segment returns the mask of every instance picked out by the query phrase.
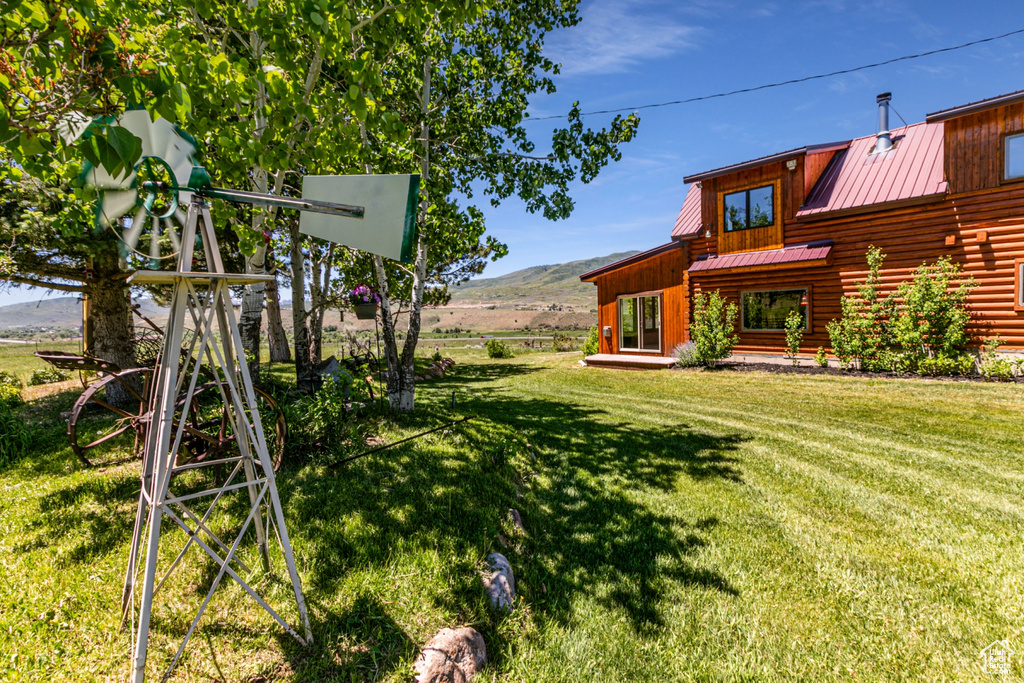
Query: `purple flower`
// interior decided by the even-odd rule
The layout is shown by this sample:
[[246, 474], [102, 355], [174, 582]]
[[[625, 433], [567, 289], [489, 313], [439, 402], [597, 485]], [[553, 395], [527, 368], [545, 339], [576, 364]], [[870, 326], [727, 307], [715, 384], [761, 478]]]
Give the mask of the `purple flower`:
[[380, 298], [376, 293], [364, 284], [361, 284], [348, 293], [348, 301], [353, 305], [368, 304], [380, 304]]

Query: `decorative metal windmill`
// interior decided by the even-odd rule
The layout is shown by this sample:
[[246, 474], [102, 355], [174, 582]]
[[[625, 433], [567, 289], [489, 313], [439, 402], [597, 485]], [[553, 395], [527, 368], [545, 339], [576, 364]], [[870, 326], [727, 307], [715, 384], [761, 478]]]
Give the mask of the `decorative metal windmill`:
[[[261, 282], [274, 276], [226, 273], [207, 202], [209, 198], [302, 211], [300, 231], [405, 262], [411, 261], [419, 177], [415, 175], [375, 176], [314, 176], [304, 179], [302, 199], [211, 187], [209, 176], [195, 161], [196, 142], [164, 119], [152, 120], [146, 111], [128, 111], [118, 123], [142, 140], [142, 158], [128, 175], [119, 179], [97, 168], [86, 168], [83, 181], [99, 189], [96, 225], [104, 229], [121, 227], [125, 250], [148, 258], [151, 269], [168, 258], [176, 258], [176, 270], [136, 270], [130, 283], [173, 285], [171, 307], [162, 351], [151, 392], [138, 507], [123, 592], [123, 615], [133, 629], [132, 682], [144, 681], [154, 593], [161, 591], [192, 545], [198, 546], [219, 568], [164, 677], [172, 672], [222, 579], [229, 575], [298, 642], [310, 643], [312, 634], [250, 374], [230, 297], [229, 286]], [[178, 453], [188, 434], [187, 421], [175, 416], [192, 404], [204, 360], [211, 367], [230, 428], [237, 438], [238, 451], [198, 462], [179, 462]], [[271, 568], [269, 538], [278, 537], [302, 625], [294, 629], [245, 578], [251, 571], [237, 554], [251, 527], [266, 571]], [[234, 492], [247, 491], [250, 509], [234, 538], [222, 540], [213, 529], [212, 515]], [[213, 466], [227, 467], [229, 473], [223, 483], [195, 492], [177, 483], [183, 473]], [[188, 539], [171, 563], [159, 562], [164, 519], [183, 530]], [[201, 245], [206, 271], [194, 271], [197, 244]], [[349, 205], [323, 201], [338, 196], [358, 203]], [[148, 241], [146, 253], [135, 249]]]

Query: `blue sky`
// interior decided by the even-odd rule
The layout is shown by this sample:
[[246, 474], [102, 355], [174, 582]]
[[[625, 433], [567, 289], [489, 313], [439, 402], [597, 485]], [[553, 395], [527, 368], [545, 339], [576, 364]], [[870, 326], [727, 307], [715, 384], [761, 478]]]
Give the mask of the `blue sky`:
[[[478, 195], [488, 221], [488, 232], [509, 245], [509, 256], [487, 267], [485, 278], [530, 266], [557, 263], [633, 249], [645, 249], [666, 242], [685, 193], [683, 176], [797, 147], [872, 134], [877, 124], [876, 93], [892, 91], [892, 108], [909, 123], [921, 121], [927, 113], [1024, 88], [1024, 33], [990, 43], [841, 76], [708, 101], [642, 111], [638, 138], [622, 148], [623, 160], [607, 168], [593, 183], [574, 188], [576, 210], [570, 219], [554, 223], [528, 213], [513, 199], [493, 209]], [[848, 2], [844, 0], [749, 2], [718, 0], [583, 0], [580, 25], [548, 36], [548, 53], [563, 65], [556, 96], [538, 96], [529, 109], [533, 117], [564, 114], [577, 99], [585, 111], [626, 107], [694, 97], [839, 70], [959, 44], [1024, 28], [1024, 5], [1018, 0], [900, 2]], [[39, 299], [43, 292], [20, 289], [0, 296], [0, 305]], [[527, 123], [539, 144], [549, 137], [551, 122]], [[611, 115], [596, 115], [584, 119], [592, 128], [607, 124]], [[899, 116], [892, 114], [892, 127], [900, 125]]]

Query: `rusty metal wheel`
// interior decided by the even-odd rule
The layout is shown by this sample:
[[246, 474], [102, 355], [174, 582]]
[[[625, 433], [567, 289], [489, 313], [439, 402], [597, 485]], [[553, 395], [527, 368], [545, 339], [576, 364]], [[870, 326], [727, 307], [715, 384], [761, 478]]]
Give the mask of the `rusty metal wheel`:
[[[137, 456], [145, 437], [145, 431], [148, 425], [147, 397], [153, 370], [149, 368], [138, 368], [107, 375], [89, 385], [75, 403], [68, 420], [67, 433], [72, 450], [85, 465], [90, 466], [102, 463], [106, 459], [121, 460]], [[132, 397], [132, 404], [127, 407], [116, 406], [107, 399], [107, 389], [115, 383], [124, 388]]]
[[[187, 438], [183, 440], [184, 453], [179, 456], [182, 464], [241, 454], [238, 444], [238, 440], [227, 411], [223, 404], [216, 382], [208, 382], [197, 387], [189, 415], [190, 424], [186, 429]], [[287, 425], [283, 410], [270, 394], [257, 387], [255, 391], [264, 436], [274, 470], [279, 470], [283, 457], [287, 432]], [[246, 409], [246, 421], [253, 422]]]

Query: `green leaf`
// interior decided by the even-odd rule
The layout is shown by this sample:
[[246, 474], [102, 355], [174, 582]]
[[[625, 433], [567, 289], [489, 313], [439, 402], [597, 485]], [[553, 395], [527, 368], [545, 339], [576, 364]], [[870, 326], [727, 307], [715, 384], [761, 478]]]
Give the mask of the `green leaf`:
[[312, 12], [310, 18], [314, 24], [319, 27], [323, 25], [324, 21], [323, 17], [317, 12]]
[[142, 149], [141, 140], [125, 128], [118, 126], [109, 126], [106, 132], [106, 140], [118, 163], [125, 168], [132, 168], [141, 155]]

